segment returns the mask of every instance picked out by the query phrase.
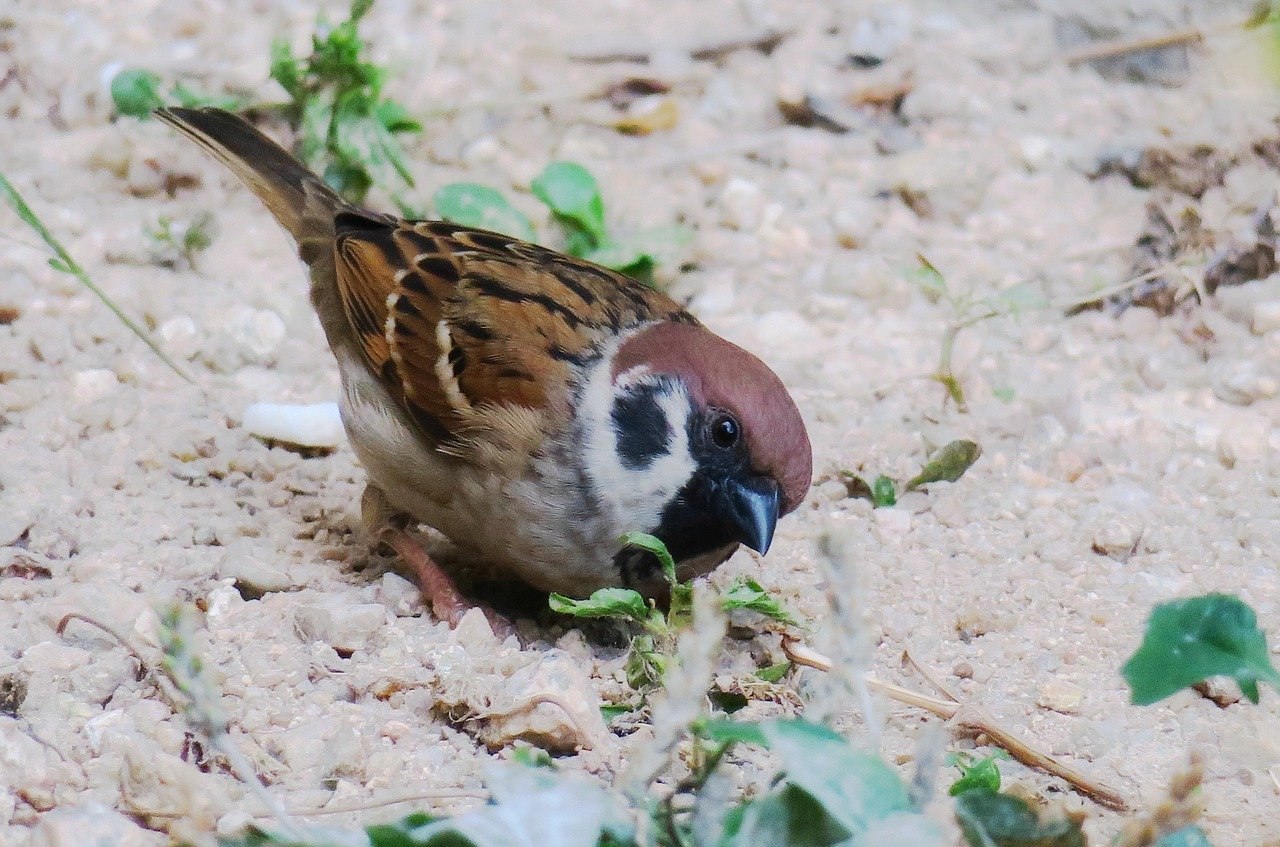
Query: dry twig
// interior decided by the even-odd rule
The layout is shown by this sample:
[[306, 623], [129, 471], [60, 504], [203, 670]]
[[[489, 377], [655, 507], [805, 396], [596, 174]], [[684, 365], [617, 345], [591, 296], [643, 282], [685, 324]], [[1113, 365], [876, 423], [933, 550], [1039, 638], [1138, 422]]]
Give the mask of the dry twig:
[[[1090, 779], [1074, 769], [1031, 747], [998, 724], [988, 715], [975, 707], [962, 703], [926, 695], [889, 683], [867, 677], [865, 681], [868, 687], [895, 700], [927, 711], [946, 720], [954, 726], [985, 734], [998, 746], [1006, 750], [1016, 759], [1026, 765], [1062, 779], [1079, 791], [1107, 808], [1124, 812], [1130, 808], [1119, 792]], [[786, 637], [783, 641], [783, 651], [793, 663], [827, 672], [833, 668], [831, 660], [796, 638]]]

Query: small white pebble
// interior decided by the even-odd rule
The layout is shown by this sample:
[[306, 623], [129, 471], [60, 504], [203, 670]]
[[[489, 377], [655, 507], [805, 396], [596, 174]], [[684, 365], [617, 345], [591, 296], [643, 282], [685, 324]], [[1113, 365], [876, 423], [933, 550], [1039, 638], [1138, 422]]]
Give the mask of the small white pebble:
[[256, 403], [246, 409], [243, 419], [243, 427], [255, 436], [303, 447], [333, 448], [341, 444], [345, 436], [337, 404], [332, 402], [307, 405]]
[[1254, 333], [1261, 335], [1280, 329], [1280, 301], [1270, 301], [1256, 304], [1253, 309], [1252, 322], [1252, 329]]
[[73, 391], [75, 402], [81, 405], [86, 405], [102, 398], [113, 392], [119, 386], [119, 380], [114, 372], [104, 369], [88, 369], [76, 373], [74, 377], [74, 387]]
[[1040, 688], [1037, 698], [1037, 705], [1050, 710], [1065, 714], [1077, 714], [1083, 701], [1083, 690], [1078, 686], [1062, 679], [1054, 679], [1047, 682]]

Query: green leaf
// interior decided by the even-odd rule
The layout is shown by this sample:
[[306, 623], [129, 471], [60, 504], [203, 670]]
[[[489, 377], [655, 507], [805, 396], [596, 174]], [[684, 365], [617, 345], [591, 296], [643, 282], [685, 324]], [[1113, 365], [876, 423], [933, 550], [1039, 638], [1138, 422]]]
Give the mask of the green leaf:
[[418, 842], [413, 839], [413, 831], [438, 819], [425, 813], [417, 812], [389, 824], [374, 825], [365, 828], [365, 833], [369, 839], [370, 847], [414, 847]]
[[981, 448], [976, 442], [960, 439], [949, 443], [937, 451], [925, 465], [919, 474], [906, 484], [905, 489], [909, 491], [929, 483], [941, 481], [953, 482], [961, 478], [966, 471], [974, 464], [981, 455]]
[[1201, 828], [1195, 825], [1189, 825], [1170, 833], [1164, 835], [1154, 842], [1153, 847], [1212, 847], [1208, 838]]
[[580, 777], [548, 770], [509, 765], [492, 769], [486, 781], [493, 797], [490, 804], [457, 817], [434, 821], [411, 831], [414, 847], [460, 847], [467, 844], [477, 847], [596, 847], [607, 839], [625, 843], [633, 838], [630, 828], [613, 801], [600, 786]]
[[876, 508], [889, 507], [896, 505], [897, 499], [896, 485], [893, 480], [884, 475], [878, 475], [874, 481], [871, 491], [871, 500]]
[[784, 661], [779, 663], [762, 668], [756, 671], [755, 676], [763, 681], [776, 684], [785, 678], [791, 667], [790, 661]]
[[383, 100], [375, 106], [374, 113], [379, 122], [391, 133], [422, 132], [422, 125], [410, 116], [406, 109], [397, 102], [390, 100]]
[[896, 772], [878, 756], [854, 750], [842, 736], [827, 727], [801, 719], [767, 721], [760, 726], [770, 748], [779, 754], [787, 782], [807, 792], [842, 826], [852, 835], [865, 830], [869, 822], [884, 818], [894, 813], [913, 810], [907, 790]]
[[554, 592], [550, 594], [548, 600], [550, 608], [555, 612], [581, 618], [617, 618], [645, 622], [650, 614], [650, 608], [644, 597], [634, 590], [610, 587], [597, 590], [586, 600], [576, 600]]
[[624, 274], [647, 284], [651, 282], [656, 263], [654, 257], [632, 245], [621, 243], [607, 242], [596, 248], [587, 250], [579, 255], [583, 259]]
[[665, 626], [661, 624], [651, 616], [650, 622], [652, 630], [657, 634], [662, 634], [669, 630], [680, 631], [692, 625], [693, 619], [693, 589], [691, 583], [672, 582], [670, 586], [670, 600], [667, 611]]
[[635, 711], [637, 707], [621, 704], [606, 704], [599, 707], [600, 714], [606, 725], [616, 718]]
[[350, 8], [349, 21], [354, 22], [358, 21], [371, 9], [374, 4], [374, 0], [353, 0]]
[[282, 39], [274, 39], [271, 45], [270, 52], [271, 62], [269, 76], [281, 86], [289, 97], [296, 102], [301, 99], [303, 92], [303, 85], [302, 81], [303, 71], [288, 42]]
[[696, 728], [696, 732], [700, 736], [717, 743], [749, 743], [764, 747], [769, 746], [760, 724], [746, 723], [725, 719], [712, 719], [701, 722]]
[[141, 119], [149, 117], [154, 110], [164, 105], [158, 90], [161, 78], [156, 74], [147, 70], [125, 69], [115, 75], [110, 84], [110, 93], [116, 109], [120, 114]]
[[1085, 838], [1078, 822], [1066, 817], [1044, 822], [1022, 799], [1009, 795], [978, 789], [965, 792], [956, 797], [956, 817], [966, 840], [971, 847], [1085, 847]]
[[528, 241], [534, 241], [535, 235], [532, 224], [526, 216], [512, 206], [505, 196], [493, 188], [473, 183], [451, 183], [443, 186], [434, 193], [432, 201], [434, 207], [442, 219], [450, 222], [501, 233]]
[[726, 832], [721, 844], [725, 847], [825, 847], [846, 843], [851, 835], [816, 798], [791, 783], [782, 783], [764, 797], [745, 803], [740, 814], [726, 819]]
[[931, 303], [936, 303], [948, 294], [948, 289], [945, 278], [937, 268], [922, 254], [916, 254], [920, 267], [910, 272], [909, 277], [922, 291]]
[[598, 247], [607, 241], [605, 226], [603, 201], [595, 178], [581, 165], [569, 162], [553, 162], [531, 182], [531, 190], [571, 232], [575, 229], [586, 235], [590, 241], [590, 248]]
[[511, 762], [527, 767], [542, 768], [554, 768], [553, 761], [549, 753], [545, 750], [533, 747], [519, 747], [512, 751]]
[[747, 609], [784, 623], [798, 625], [798, 621], [756, 581], [748, 578], [737, 578], [720, 597], [724, 610]]
[[661, 683], [667, 667], [667, 657], [657, 650], [655, 641], [651, 635], [640, 635], [633, 638], [624, 666], [624, 673], [629, 686], [638, 692]]
[[625, 547], [637, 547], [650, 553], [658, 559], [668, 583], [673, 586], [677, 584], [675, 564], [672, 556], [663, 541], [655, 536], [639, 532], [630, 532], [623, 535], [620, 540]]
[[1265, 634], [1257, 628], [1255, 612], [1238, 597], [1222, 594], [1210, 594], [1159, 605], [1151, 613], [1141, 647], [1124, 665], [1122, 671], [1131, 689], [1133, 704], [1149, 705], [1213, 676], [1234, 677], [1247, 699], [1256, 704], [1259, 700], [1258, 681], [1263, 680], [1280, 690], [1280, 674], [1270, 662]]
[[994, 793], [999, 792], [1001, 785], [1001, 776], [997, 763], [999, 756], [993, 755], [979, 759], [965, 751], [948, 755], [948, 763], [959, 769], [960, 775], [947, 790], [950, 795], [955, 796], [970, 790], [986, 790]]
[[176, 82], [172, 90], [171, 97], [182, 106], [190, 108], [215, 107], [229, 111], [239, 111], [247, 106], [247, 102], [242, 98], [226, 95], [209, 95], [190, 88], [181, 82]]

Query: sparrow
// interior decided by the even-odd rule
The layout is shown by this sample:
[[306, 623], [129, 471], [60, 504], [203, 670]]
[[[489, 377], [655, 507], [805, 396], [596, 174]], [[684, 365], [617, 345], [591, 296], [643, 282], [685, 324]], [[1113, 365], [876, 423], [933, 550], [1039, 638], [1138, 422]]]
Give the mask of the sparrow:
[[799, 410], [778, 376], [756, 356], [711, 332], [673, 299], [622, 274], [506, 235], [440, 221], [402, 220], [348, 203], [276, 143], [239, 117], [215, 108], [169, 108], [155, 114], [231, 168], [296, 241], [300, 258], [310, 269], [310, 296], [341, 375], [341, 420], [369, 481], [363, 502], [365, 519], [389, 528], [391, 546], [413, 567], [436, 614], [454, 625], [470, 606], [449, 577], [395, 522], [397, 517], [433, 527], [474, 558], [539, 590], [582, 598], [603, 587], [631, 587], [653, 598], [667, 587], [656, 557], [621, 541], [627, 531], [649, 532], [666, 543], [682, 580], [704, 574], [726, 560], [741, 543], [764, 555], [780, 518], [798, 508], [812, 480], [812, 448]]

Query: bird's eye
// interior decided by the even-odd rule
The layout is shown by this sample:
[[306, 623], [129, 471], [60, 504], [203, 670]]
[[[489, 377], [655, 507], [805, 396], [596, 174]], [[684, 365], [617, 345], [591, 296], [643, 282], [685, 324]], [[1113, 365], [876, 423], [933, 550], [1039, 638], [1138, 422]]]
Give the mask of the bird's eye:
[[723, 449], [731, 448], [738, 442], [740, 435], [740, 428], [738, 423], [731, 415], [723, 414], [715, 418], [711, 426], [711, 436], [715, 445]]

